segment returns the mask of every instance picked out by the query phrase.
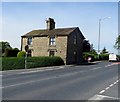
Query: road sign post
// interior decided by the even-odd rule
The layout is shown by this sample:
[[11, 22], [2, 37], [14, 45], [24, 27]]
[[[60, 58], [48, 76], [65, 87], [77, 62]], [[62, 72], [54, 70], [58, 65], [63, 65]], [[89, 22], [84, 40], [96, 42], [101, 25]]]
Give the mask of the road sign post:
[[25, 55], [25, 69], [27, 69], [27, 56], [29, 48], [29, 46], [27, 44], [25, 47], [26, 54]]
[[25, 69], [27, 69], [27, 53], [26, 51], [25, 60]]

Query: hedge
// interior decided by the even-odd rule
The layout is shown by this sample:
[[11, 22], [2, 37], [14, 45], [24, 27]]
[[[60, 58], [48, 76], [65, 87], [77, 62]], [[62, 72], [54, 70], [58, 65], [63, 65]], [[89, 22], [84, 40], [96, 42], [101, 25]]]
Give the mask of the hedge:
[[10, 57], [3, 57], [2, 60], [2, 70], [7, 70], [20, 69], [24, 68], [24, 58]]
[[[27, 68], [33, 68], [40, 67], [51, 66], [55, 66], [64, 65], [64, 61], [59, 57], [55, 56], [53, 57], [28, 57], [27, 60]], [[3, 57], [2, 60], [2, 70], [7, 70], [20, 69], [24, 69], [25, 67], [25, 58], [20, 57], [22, 58], [16, 57]]]
[[108, 60], [109, 58], [109, 54], [100, 54], [100, 58], [98, 59], [103, 60]]
[[17, 53], [20, 51], [17, 49], [5, 49], [5, 57], [17, 57]]
[[85, 52], [84, 51], [83, 56], [84, 61], [87, 61], [88, 57], [91, 57], [92, 58], [91, 61], [95, 61], [98, 60], [98, 55], [97, 54], [93, 54], [89, 52]]

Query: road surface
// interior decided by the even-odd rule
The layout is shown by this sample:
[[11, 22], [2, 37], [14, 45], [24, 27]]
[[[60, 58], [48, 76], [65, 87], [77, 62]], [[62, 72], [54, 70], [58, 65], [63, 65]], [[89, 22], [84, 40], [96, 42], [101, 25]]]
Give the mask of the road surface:
[[104, 62], [99, 62], [95, 64], [91, 65], [82, 65], [64, 66], [52, 67], [48, 67], [45, 69], [41, 68], [25, 70], [8, 71], [4, 71], [1, 76], [2, 76], [2, 88], [1, 86], [2, 92], [2, 100], [85, 100], [85, 102], [91, 100], [113, 100], [117, 102], [119, 102], [115, 100], [119, 100], [118, 91], [118, 84], [120, 80], [119, 81], [118, 75], [119, 63], [115, 62], [111, 62], [103, 61]]

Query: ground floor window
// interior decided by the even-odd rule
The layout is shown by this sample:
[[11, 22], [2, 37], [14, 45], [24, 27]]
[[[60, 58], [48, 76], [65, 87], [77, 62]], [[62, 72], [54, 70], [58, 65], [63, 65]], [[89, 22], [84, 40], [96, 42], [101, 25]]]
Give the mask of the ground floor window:
[[49, 56], [55, 56], [55, 51], [49, 51]]

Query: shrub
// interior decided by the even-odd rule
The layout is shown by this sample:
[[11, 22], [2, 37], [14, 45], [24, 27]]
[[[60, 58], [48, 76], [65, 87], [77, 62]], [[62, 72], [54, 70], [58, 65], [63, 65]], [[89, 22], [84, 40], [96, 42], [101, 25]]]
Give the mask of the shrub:
[[108, 60], [109, 58], [109, 54], [100, 54], [100, 58], [98, 59], [103, 60]]
[[[38, 67], [53, 66], [64, 65], [64, 61], [59, 57], [55, 57], [57, 56], [53, 57], [28, 57], [27, 60], [27, 68], [34, 68]], [[24, 61], [25, 63], [25, 58], [21, 57], [15, 57], [17, 58], [12, 57], [6, 58], [8, 57], [4, 57], [3, 59], [2, 57], [2, 70], [7, 70], [20, 69], [24, 69], [25, 68], [25, 64]]]
[[94, 61], [98, 60], [98, 55], [96, 54], [94, 54], [90, 52], [85, 52], [84, 51], [83, 56], [84, 61], [87, 61], [88, 57], [91, 57], [91, 61]]
[[20, 51], [17, 49], [5, 49], [5, 57], [17, 57], [17, 53]]
[[27, 52], [21, 51], [19, 53], [18, 51], [17, 57], [25, 57], [26, 53]]
[[61, 58], [56, 56], [57, 57], [49, 57], [45, 56], [47, 57], [29, 57], [27, 58], [28, 66], [27, 64], [28, 68], [37, 67], [41, 67], [50, 66], [54, 66], [63, 65], [64, 63], [64, 62]]
[[24, 58], [10, 57], [3, 57], [2, 60], [2, 70], [6, 70], [19, 69], [23, 69], [24, 67]]

